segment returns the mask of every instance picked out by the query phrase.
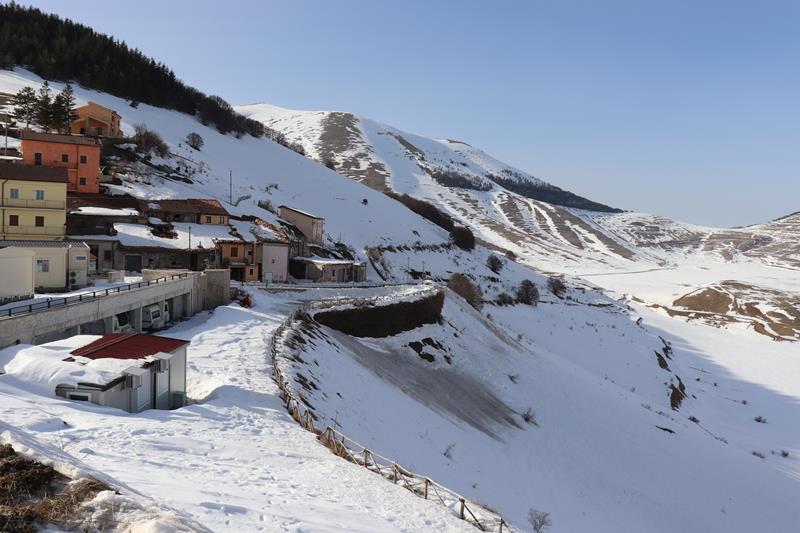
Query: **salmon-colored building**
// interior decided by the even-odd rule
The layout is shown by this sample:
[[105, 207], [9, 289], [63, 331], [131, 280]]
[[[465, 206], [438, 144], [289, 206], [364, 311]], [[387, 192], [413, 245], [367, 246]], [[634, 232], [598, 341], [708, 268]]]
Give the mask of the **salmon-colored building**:
[[70, 135], [50, 134], [27, 131], [23, 133], [21, 145], [24, 165], [67, 167], [69, 180], [67, 188], [68, 192], [99, 193], [100, 159], [100, 144], [96, 139], [87, 137]]
[[231, 280], [248, 282], [257, 281], [260, 275], [259, 271], [259, 267], [256, 263], [256, 244], [253, 242], [246, 242], [239, 240], [218, 240], [216, 243], [222, 259], [222, 264], [223, 268], [229, 268], [231, 272]]
[[122, 136], [121, 127], [121, 117], [113, 110], [100, 105], [94, 102], [89, 102], [88, 104], [75, 108], [74, 111], [77, 117], [71, 124], [71, 133], [91, 136], [101, 136], [118, 138]]

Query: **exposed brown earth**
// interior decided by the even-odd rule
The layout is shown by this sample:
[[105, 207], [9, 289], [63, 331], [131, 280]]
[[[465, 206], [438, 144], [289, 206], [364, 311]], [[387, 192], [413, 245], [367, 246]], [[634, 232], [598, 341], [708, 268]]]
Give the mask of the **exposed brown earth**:
[[789, 293], [732, 280], [728, 280], [694, 291], [675, 300], [672, 308], [668, 308], [669, 314], [702, 319], [715, 324], [737, 321], [751, 323], [755, 331], [777, 340], [800, 340], [800, 296]]
[[331, 158], [339, 162], [336, 170], [372, 188], [383, 192], [389, 190], [386, 181], [389, 174], [384, 165], [371, 159], [371, 148], [363, 142], [362, 134], [357, 117], [350, 113], [330, 112], [322, 121], [322, 132], [317, 143], [317, 147], [321, 157], [326, 158]]
[[84, 522], [81, 512], [81, 504], [92, 499], [100, 492], [110, 489], [107, 485], [91, 478], [85, 478], [74, 481], [55, 471], [52, 467], [24, 458], [16, 453], [11, 444], [0, 445], [0, 531], [12, 533], [30, 533], [52, 525], [67, 529], [81, 526]]

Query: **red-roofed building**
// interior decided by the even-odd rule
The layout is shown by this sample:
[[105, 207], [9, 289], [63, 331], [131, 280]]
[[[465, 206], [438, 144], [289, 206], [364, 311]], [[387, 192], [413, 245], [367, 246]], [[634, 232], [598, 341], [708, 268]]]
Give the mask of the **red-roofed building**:
[[[106, 334], [70, 352], [64, 361], [70, 364], [81, 364], [103, 372], [111, 378], [102, 383], [75, 382], [58, 384], [56, 388], [56, 395], [75, 401], [86, 401], [100, 405], [118, 408], [134, 413], [149, 409], [171, 409], [184, 406], [186, 399], [186, 349], [189, 341], [138, 333]], [[121, 361], [131, 361], [129, 367]]]
[[143, 359], [161, 352], [171, 353], [189, 343], [189, 341], [139, 333], [116, 333], [103, 335], [100, 339], [70, 352], [74, 356], [85, 357], [94, 360], [103, 358], [122, 359]]

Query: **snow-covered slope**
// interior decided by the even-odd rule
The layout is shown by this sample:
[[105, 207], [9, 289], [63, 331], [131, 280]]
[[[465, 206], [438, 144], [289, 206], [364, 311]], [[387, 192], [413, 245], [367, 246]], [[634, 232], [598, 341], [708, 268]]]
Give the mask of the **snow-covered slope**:
[[[318, 324], [297, 323], [302, 342], [290, 333], [279, 363], [322, 427], [335, 424], [346, 435], [495, 509], [516, 525], [524, 525], [528, 508], [550, 511], [556, 531], [750, 531], [769, 516], [771, 531], [792, 531], [800, 518], [796, 503], [800, 490], [796, 452], [800, 414], [792, 405], [800, 393], [798, 386], [785, 380], [779, 391], [734, 377], [708, 359], [709, 344], [696, 342], [698, 331], [665, 332], [658, 314], [643, 307], [627, 309], [596, 295], [573, 294], [576, 304], [561, 307], [549, 296], [536, 309], [525, 306], [491, 308], [492, 322], [448, 292], [442, 321], [384, 338], [356, 338]], [[742, 342], [762, 356], [749, 367], [766, 366], [799, 376], [800, 359], [786, 364], [767, 339], [716, 331], [708, 340]], [[768, 425], [752, 420], [764, 412]], [[790, 458], [781, 457], [780, 450], [790, 450]]]

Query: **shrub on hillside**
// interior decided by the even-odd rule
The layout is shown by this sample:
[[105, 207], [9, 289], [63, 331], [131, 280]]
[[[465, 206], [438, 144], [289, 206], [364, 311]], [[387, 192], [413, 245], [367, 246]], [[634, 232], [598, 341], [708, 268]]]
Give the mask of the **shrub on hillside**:
[[438, 167], [434, 169], [430, 170], [430, 174], [433, 179], [441, 185], [449, 187], [460, 188], [483, 191], [487, 191], [492, 189], [492, 185], [481, 178], [477, 176], [471, 176], [467, 174], [461, 173], [456, 170]]
[[464, 250], [473, 250], [475, 246], [475, 238], [470, 229], [464, 226], [454, 226], [450, 232], [450, 238], [453, 244]]
[[204, 145], [204, 141], [201, 135], [195, 132], [187, 134], [186, 141], [187, 145], [194, 149], [199, 151], [202, 147]]
[[448, 288], [458, 294], [468, 302], [475, 309], [480, 310], [483, 305], [483, 294], [481, 288], [468, 277], [461, 273], [453, 273], [447, 284]]
[[557, 277], [550, 277], [548, 280], [548, 290], [557, 297], [561, 298], [566, 291], [566, 286], [564, 282], [561, 278]]
[[454, 226], [452, 218], [432, 204], [428, 202], [414, 198], [406, 194], [401, 195], [390, 191], [386, 195], [402, 203], [412, 211], [448, 231], [452, 230]]
[[495, 302], [498, 305], [502, 306], [509, 305], [513, 305], [515, 302], [514, 298], [506, 292], [502, 292], [496, 297]]
[[510, 250], [506, 250], [504, 254], [506, 258], [512, 261], [517, 261], [517, 256], [514, 252]]
[[169, 151], [168, 147], [159, 134], [149, 129], [143, 124], [137, 124], [134, 126], [135, 132], [133, 142], [137, 145], [139, 149], [145, 152], [151, 152], [161, 157], [165, 157], [168, 155]]
[[523, 304], [535, 306], [538, 304], [539, 298], [539, 292], [537, 286], [530, 280], [526, 279], [521, 281], [517, 291], [517, 301]]
[[496, 274], [502, 270], [504, 264], [502, 260], [497, 256], [493, 254], [490, 254], [487, 259], [486, 264], [489, 269]]

